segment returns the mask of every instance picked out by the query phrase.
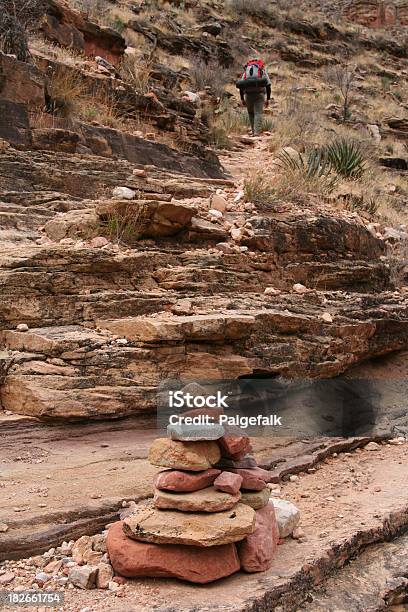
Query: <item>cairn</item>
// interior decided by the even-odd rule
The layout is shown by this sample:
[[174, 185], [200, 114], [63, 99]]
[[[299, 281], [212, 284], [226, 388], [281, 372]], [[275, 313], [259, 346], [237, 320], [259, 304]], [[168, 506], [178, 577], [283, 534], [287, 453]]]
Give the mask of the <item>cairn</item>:
[[111, 526], [107, 538], [107, 548], [114, 571], [126, 577], [173, 577], [201, 584], [208, 583], [233, 574], [241, 569], [247, 572], [262, 572], [270, 567], [279, 539], [279, 532], [273, 504], [269, 499], [268, 472], [258, 467], [253, 456], [249, 438], [241, 432], [226, 433], [221, 425], [215, 424], [199, 428], [184, 425], [168, 426], [168, 438], [155, 439], [150, 449], [149, 460], [151, 464], [165, 469], [158, 473], [154, 481], [154, 499], [139, 505], [131, 515]]

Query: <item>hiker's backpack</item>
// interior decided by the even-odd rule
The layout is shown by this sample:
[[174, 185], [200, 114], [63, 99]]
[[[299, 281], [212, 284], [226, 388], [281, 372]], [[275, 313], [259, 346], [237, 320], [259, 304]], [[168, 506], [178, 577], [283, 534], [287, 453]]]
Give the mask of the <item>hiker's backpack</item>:
[[262, 60], [257, 59], [249, 61], [244, 68], [243, 77], [235, 83], [238, 89], [244, 90], [253, 89], [253, 90], [265, 88], [268, 84], [268, 78], [267, 78], [264, 64]]

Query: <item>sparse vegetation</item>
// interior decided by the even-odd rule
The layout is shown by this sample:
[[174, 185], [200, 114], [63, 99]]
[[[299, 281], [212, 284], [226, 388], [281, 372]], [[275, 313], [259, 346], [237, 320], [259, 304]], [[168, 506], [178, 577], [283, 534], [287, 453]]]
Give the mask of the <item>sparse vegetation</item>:
[[230, 5], [234, 13], [242, 15], [248, 15], [252, 17], [261, 19], [270, 14], [270, 8], [271, 4], [269, 0], [230, 0]]
[[46, 106], [46, 111], [55, 117], [64, 119], [70, 122], [81, 120], [88, 122], [96, 120], [101, 124], [108, 127], [119, 128], [123, 125], [124, 120], [119, 111], [113, 95], [108, 93], [103, 89], [92, 94], [87, 89], [81, 74], [70, 68], [60, 67], [50, 75], [47, 87]]
[[151, 61], [132, 55], [128, 55], [123, 58], [120, 69], [121, 75], [124, 81], [130, 85], [139, 93], [146, 93], [150, 90], [151, 74]]
[[106, 236], [114, 243], [132, 244], [139, 240], [146, 225], [148, 214], [147, 206], [138, 202], [128, 202], [118, 204], [113, 211], [106, 215], [103, 228]]
[[327, 73], [329, 79], [337, 89], [342, 105], [342, 120], [344, 124], [350, 117], [351, 113], [350, 109], [353, 101], [353, 91], [356, 75], [356, 67], [345, 64], [339, 64], [330, 68]]
[[26, 62], [30, 59], [30, 54], [28, 44], [28, 36], [31, 30], [36, 26], [44, 12], [45, 7], [43, 0], [0, 0], [0, 46], [2, 51], [7, 54], [14, 54], [18, 60]]
[[62, 117], [66, 119], [72, 119], [79, 113], [80, 101], [85, 94], [85, 89], [83, 80], [81, 74], [69, 68], [65, 68], [61, 66], [52, 73], [48, 81], [47, 87], [46, 104], [46, 111], [57, 117]]
[[357, 142], [341, 138], [333, 142], [323, 149], [323, 153], [326, 157], [332, 170], [342, 177], [354, 179], [360, 178], [365, 171], [367, 162], [363, 151]]
[[215, 61], [206, 62], [202, 59], [195, 62], [190, 74], [192, 85], [195, 91], [199, 91], [203, 90], [208, 86], [215, 96], [221, 97], [224, 92], [226, 82], [228, 82], [228, 73], [225, 69], [221, 67], [219, 63]]

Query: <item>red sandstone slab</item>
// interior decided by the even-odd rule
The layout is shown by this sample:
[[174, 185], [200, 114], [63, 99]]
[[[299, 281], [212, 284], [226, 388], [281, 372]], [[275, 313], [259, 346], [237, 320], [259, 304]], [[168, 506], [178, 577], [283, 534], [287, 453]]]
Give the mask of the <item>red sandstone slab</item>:
[[233, 574], [241, 568], [235, 544], [229, 544], [202, 548], [194, 546], [161, 544], [154, 544], [132, 540], [125, 535], [123, 531], [122, 522], [116, 522], [110, 527], [107, 538], [107, 548], [112, 566], [117, 573], [126, 577], [159, 577], [176, 578], [195, 583], [205, 584]]
[[161, 472], [157, 475], [154, 481], [154, 484], [157, 489], [178, 492], [194, 492], [211, 486], [216, 478], [220, 475], [221, 470], [215, 469], [210, 469], [200, 472], [190, 472], [178, 470], [169, 470]]

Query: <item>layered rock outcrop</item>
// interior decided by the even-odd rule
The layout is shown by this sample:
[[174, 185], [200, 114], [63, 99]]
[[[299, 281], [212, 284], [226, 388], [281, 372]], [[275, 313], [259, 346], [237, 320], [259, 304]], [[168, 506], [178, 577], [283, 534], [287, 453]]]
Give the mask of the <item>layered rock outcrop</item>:
[[100, 26], [92, 22], [82, 13], [73, 9], [63, 0], [46, 0], [46, 11], [41, 29], [46, 38], [62, 46], [72, 48], [91, 56], [99, 55], [114, 63], [119, 62], [123, 55], [126, 47], [125, 39], [116, 31], [110, 28]]
[[388, 0], [354, 0], [348, 4], [345, 10], [345, 15], [348, 20], [371, 28], [385, 28], [398, 25], [405, 26], [408, 24], [408, 3], [404, 0], [396, 1]]

